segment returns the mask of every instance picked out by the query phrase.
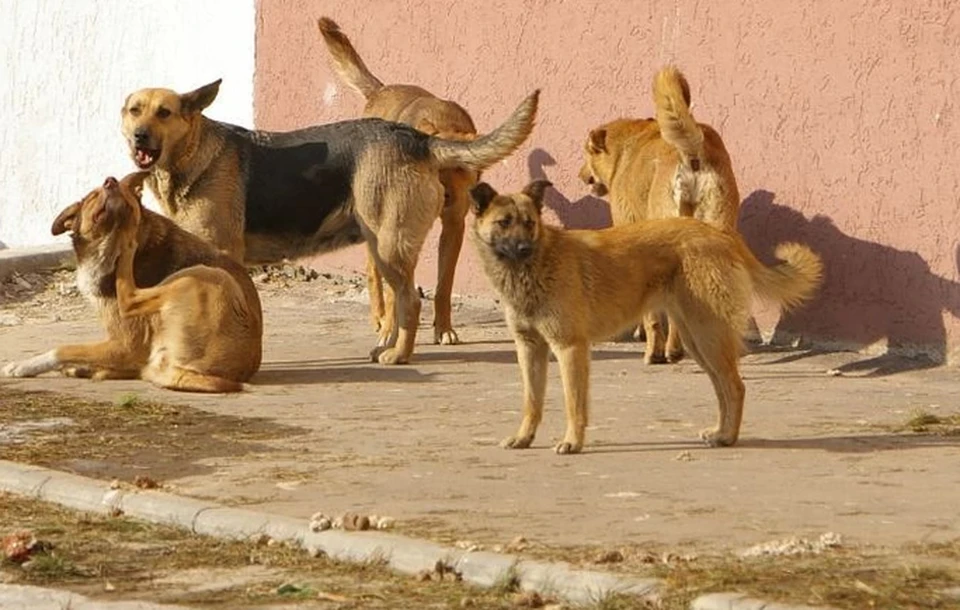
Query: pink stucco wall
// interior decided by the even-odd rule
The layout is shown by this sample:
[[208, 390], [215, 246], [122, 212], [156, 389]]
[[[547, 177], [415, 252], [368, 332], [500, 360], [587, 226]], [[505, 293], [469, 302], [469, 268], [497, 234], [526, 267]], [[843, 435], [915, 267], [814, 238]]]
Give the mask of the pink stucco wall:
[[[518, 188], [532, 175], [549, 177], [558, 188], [547, 203], [567, 226], [600, 226], [608, 221], [608, 210], [577, 181], [581, 144], [590, 127], [619, 116], [650, 116], [652, 109], [649, 92], [652, 75], [664, 62], [677, 62], [692, 83], [695, 116], [719, 129], [733, 158], [743, 197], [740, 228], [757, 254], [768, 257], [775, 242], [794, 239], [809, 243], [825, 257], [827, 282], [818, 301], [781, 322], [781, 328], [861, 346], [887, 341], [896, 346], [918, 346], [944, 356], [960, 353], [958, 258], [960, 131], [957, 102], [960, 92], [960, 6], [946, 0], [756, 1], [684, 2], [497, 0], [470, 2], [359, 0], [259, 0], [254, 111], [258, 128], [285, 129], [357, 116], [363, 101], [332, 75], [314, 22], [319, 15], [333, 16], [352, 39], [372, 70], [385, 82], [415, 83], [463, 103], [482, 131], [495, 125], [534, 87], [543, 89], [539, 124], [527, 146], [484, 177], [502, 189]], [[468, 243], [458, 273], [458, 292], [486, 291], [487, 287]], [[319, 266], [363, 268], [357, 249], [317, 260]], [[421, 262], [420, 281], [432, 287], [436, 256], [432, 241]]]

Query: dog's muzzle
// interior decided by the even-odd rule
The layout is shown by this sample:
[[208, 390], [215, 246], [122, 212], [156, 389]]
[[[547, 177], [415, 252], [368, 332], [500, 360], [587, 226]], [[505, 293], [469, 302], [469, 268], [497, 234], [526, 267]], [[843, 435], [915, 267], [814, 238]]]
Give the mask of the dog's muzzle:
[[152, 144], [149, 132], [146, 128], [138, 128], [134, 131], [133, 138], [133, 159], [138, 168], [142, 170], [148, 169], [154, 165], [160, 157], [161, 149]]
[[497, 243], [494, 247], [495, 253], [501, 258], [512, 261], [521, 261], [525, 260], [531, 256], [534, 250], [534, 245], [532, 241], [526, 240], [504, 240]]

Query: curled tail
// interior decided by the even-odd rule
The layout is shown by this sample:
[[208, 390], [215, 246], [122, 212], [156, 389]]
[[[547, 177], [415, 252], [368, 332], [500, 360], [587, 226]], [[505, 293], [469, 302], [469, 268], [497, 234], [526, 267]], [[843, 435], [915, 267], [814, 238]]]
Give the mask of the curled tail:
[[775, 248], [775, 256], [782, 261], [770, 267], [765, 266], [751, 254], [749, 266], [751, 277], [756, 293], [763, 298], [778, 303], [785, 309], [790, 309], [810, 299], [819, 287], [822, 279], [822, 262], [819, 256], [803, 245], [796, 243], [782, 243]]
[[691, 169], [697, 170], [704, 155], [703, 146], [704, 138], [702, 130], [690, 112], [690, 96], [689, 85], [682, 73], [676, 67], [668, 66], [660, 70], [655, 77], [653, 87], [653, 95], [656, 108], [656, 117], [663, 139], [680, 153], [682, 163]]
[[321, 17], [318, 21], [318, 27], [332, 57], [334, 69], [341, 79], [368, 99], [383, 87], [383, 83], [370, 72], [352, 45], [349, 39], [340, 29], [336, 22], [327, 17]]
[[489, 133], [477, 137], [471, 141], [458, 141], [435, 138], [430, 138], [429, 145], [432, 154], [442, 168], [466, 168], [481, 172], [511, 154], [525, 141], [532, 131], [537, 113], [540, 89], [525, 98], [504, 123]]

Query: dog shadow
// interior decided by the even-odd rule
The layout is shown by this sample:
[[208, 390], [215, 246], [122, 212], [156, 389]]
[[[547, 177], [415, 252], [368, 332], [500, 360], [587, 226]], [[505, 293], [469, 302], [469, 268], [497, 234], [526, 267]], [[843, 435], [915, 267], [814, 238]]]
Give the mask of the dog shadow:
[[702, 442], [692, 440], [688, 442], [678, 441], [622, 443], [600, 443], [589, 445], [584, 449], [584, 453], [635, 453], [669, 451], [690, 451], [695, 460], [699, 451], [707, 452], [758, 449], [823, 451], [828, 453], [861, 454], [931, 448], [960, 448], [960, 437], [929, 434], [900, 433], [818, 437], [808, 437], [777, 439], [757, 438], [743, 438], [734, 447], [726, 449], [706, 447]]
[[[947, 347], [943, 310], [960, 317], [960, 284], [936, 275], [925, 260], [916, 253], [846, 235], [827, 216], [817, 215], [810, 219], [794, 209], [774, 203], [774, 193], [758, 189], [743, 201], [740, 212], [739, 231], [759, 258], [769, 264], [774, 262], [773, 251], [778, 243], [793, 241], [807, 244], [823, 258], [824, 282], [817, 296], [809, 303], [783, 316], [777, 328], [777, 333], [834, 339], [864, 347], [885, 339], [890, 348], [910, 348], [916, 346], [933, 346], [929, 357], [906, 358], [892, 354], [867, 358], [838, 367], [841, 372], [854, 372], [877, 376], [934, 367], [945, 362]], [[776, 360], [773, 365], [828, 351], [815, 349]]]
[[[564, 227], [574, 229], [599, 229], [611, 226], [612, 220], [609, 205], [606, 201], [591, 195], [584, 196], [572, 201], [555, 187], [550, 189], [545, 193], [544, 202], [547, 207], [555, 212]], [[528, 170], [531, 180], [549, 180], [544, 167], [552, 167], [556, 165], [556, 161], [552, 155], [543, 149], [537, 147], [527, 156]]]
[[371, 382], [404, 383], [424, 383], [432, 380], [436, 373], [423, 373], [414, 368], [403, 366], [386, 366], [374, 363], [359, 358], [346, 360], [321, 360], [277, 361], [264, 363], [258, 372], [249, 382], [253, 386], [303, 385], [321, 384]]

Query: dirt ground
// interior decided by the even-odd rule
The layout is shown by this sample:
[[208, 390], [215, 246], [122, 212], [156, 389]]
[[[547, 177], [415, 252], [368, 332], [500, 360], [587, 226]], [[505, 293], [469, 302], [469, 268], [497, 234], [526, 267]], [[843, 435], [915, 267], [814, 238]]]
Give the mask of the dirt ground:
[[[959, 434], [950, 423], [959, 412], [960, 381], [952, 369], [930, 369], [871, 375], [857, 354], [757, 348], [742, 360], [748, 402], [739, 446], [712, 450], [697, 443], [697, 430], [713, 423], [716, 407], [710, 383], [693, 362], [645, 368], [639, 343], [603, 344], [595, 347], [592, 371], [592, 414], [585, 453], [558, 457], [550, 449], [563, 430], [560, 383], [555, 365], [551, 368], [547, 412], [534, 449], [505, 451], [496, 444], [518, 426], [521, 388], [512, 344], [493, 300], [459, 299], [455, 319], [463, 345], [434, 347], [429, 326], [423, 325], [413, 365], [389, 368], [367, 362], [374, 339], [359, 278], [260, 276], [266, 323], [264, 367], [243, 395], [201, 396], [165, 392], [138, 381], [93, 382], [50, 376], [32, 380], [0, 380], [0, 390], [46, 390], [109, 403], [104, 409], [152, 401], [192, 408], [207, 416], [197, 429], [211, 442], [164, 450], [165, 419], [136, 433], [143, 447], [155, 443], [161, 450], [132, 452], [117, 460], [108, 452], [72, 459], [60, 455], [57, 467], [93, 476], [125, 477], [137, 471], [155, 477], [173, 492], [300, 517], [353, 510], [395, 517], [398, 532], [497, 547], [522, 534], [532, 545], [603, 548], [628, 545], [684, 554], [739, 550], [789, 536], [817, 537], [829, 531], [842, 537], [844, 547], [900, 548], [904, 545], [948, 543], [960, 538]], [[63, 272], [51, 279], [32, 275], [0, 285], [0, 363], [33, 355], [58, 343], [97, 339], [102, 333], [92, 313], [71, 287], [72, 276]], [[94, 433], [98, 419], [54, 421], [40, 413], [20, 435]], [[237, 440], [236, 429], [242, 420], [257, 428], [249, 440]], [[423, 321], [430, 321], [430, 305], [425, 301]]]

